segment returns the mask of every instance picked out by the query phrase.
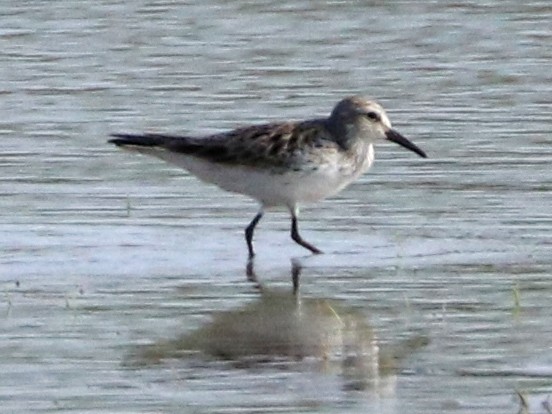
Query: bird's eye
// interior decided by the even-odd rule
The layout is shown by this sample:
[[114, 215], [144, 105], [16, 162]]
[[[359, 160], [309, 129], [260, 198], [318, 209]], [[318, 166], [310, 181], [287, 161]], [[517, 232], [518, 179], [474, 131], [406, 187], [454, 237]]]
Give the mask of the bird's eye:
[[380, 119], [380, 117], [378, 113], [371, 111], [369, 112], [367, 112], [366, 115], [367, 118], [373, 121], [379, 121]]

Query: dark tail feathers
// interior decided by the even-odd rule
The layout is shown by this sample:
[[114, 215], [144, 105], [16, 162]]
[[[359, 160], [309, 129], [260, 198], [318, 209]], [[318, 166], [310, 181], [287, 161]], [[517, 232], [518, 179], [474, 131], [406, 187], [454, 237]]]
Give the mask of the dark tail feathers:
[[119, 147], [141, 147], [150, 148], [159, 147], [173, 152], [191, 155], [196, 155], [202, 157], [219, 161], [227, 158], [227, 149], [216, 145], [207, 145], [199, 139], [190, 137], [159, 134], [136, 134], [119, 133], [110, 135], [115, 138], [107, 141]]
[[107, 141], [110, 143], [120, 147], [129, 146], [138, 146], [151, 147], [166, 146], [169, 142], [174, 140], [176, 137], [159, 134], [137, 134], [118, 133], [110, 135], [115, 138]]

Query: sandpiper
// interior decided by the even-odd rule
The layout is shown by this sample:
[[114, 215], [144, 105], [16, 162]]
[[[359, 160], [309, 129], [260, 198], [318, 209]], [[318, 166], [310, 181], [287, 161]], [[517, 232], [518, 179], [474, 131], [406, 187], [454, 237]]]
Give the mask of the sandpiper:
[[291, 237], [296, 243], [316, 254], [323, 252], [301, 237], [298, 230], [299, 204], [313, 202], [337, 194], [370, 168], [374, 160], [374, 143], [386, 139], [402, 146], [425, 158], [425, 152], [393, 129], [384, 109], [376, 102], [353, 96], [344, 99], [337, 103], [329, 117], [295, 122], [273, 123], [243, 127], [227, 132], [201, 137], [179, 136], [152, 133], [140, 134], [116, 133], [109, 142], [122, 148], [157, 157], [185, 169], [203, 181], [215, 184], [225, 190], [250, 196], [260, 202], [260, 209], [244, 231], [250, 259], [254, 256], [253, 239], [254, 230], [267, 208], [284, 207], [291, 212]]

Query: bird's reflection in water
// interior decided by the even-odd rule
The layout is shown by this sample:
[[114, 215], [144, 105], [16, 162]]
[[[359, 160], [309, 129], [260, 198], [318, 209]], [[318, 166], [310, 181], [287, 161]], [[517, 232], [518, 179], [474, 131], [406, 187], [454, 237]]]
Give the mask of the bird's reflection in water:
[[[299, 286], [299, 281], [302, 268], [301, 262], [297, 259], [291, 259], [291, 276], [293, 291], [292, 291], [295, 296], [298, 292]], [[254, 259], [250, 258], [247, 262], [246, 267], [246, 275], [247, 279], [254, 284], [256, 288], [262, 292], [264, 291], [263, 286], [259, 281], [256, 273], [255, 268]]]
[[247, 264], [246, 275], [259, 291], [259, 299], [241, 308], [216, 314], [211, 322], [193, 332], [185, 334], [178, 338], [159, 342], [136, 349], [127, 361], [134, 365], [151, 365], [170, 359], [197, 358], [224, 360], [239, 368], [249, 368], [263, 366], [290, 369], [302, 369], [306, 366], [315, 371], [337, 373], [343, 380], [343, 388], [350, 390], [374, 389], [394, 383], [393, 379], [399, 361], [428, 342], [426, 336], [417, 336], [395, 345], [385, 345], [379, 344], [372, 328], [367, 324], [363, 315], [340, 302], [321, 298], [301, 298], [298, 293], [301, 265], [296, 261], [292, 261], [291, 274], [293, 285], [292, 291], [279, 291], [267, 289], [258, 281], [253, 262]]

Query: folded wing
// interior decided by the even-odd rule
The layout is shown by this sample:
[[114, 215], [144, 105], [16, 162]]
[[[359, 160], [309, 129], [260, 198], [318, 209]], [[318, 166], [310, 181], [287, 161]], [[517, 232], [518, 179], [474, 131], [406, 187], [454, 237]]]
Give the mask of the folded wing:
[[113, 138], [109, 142], [120, 147], [131, 149], [155, 155], [155, 151], [169, 151], [173, 153], [197, 157], [215, 163], [230, 164], [255, 167], [260, 165], [278, 167], [292, 164], [295, 158], [302, 156], [311, 149], [327, 146], [337, 147], [326, 128], [322, 119], [297, 123], [281, 123], [258, 125], [241, 128], [228, 132], [209, 136], [201, 138], [160, 134], [112, 134]]

